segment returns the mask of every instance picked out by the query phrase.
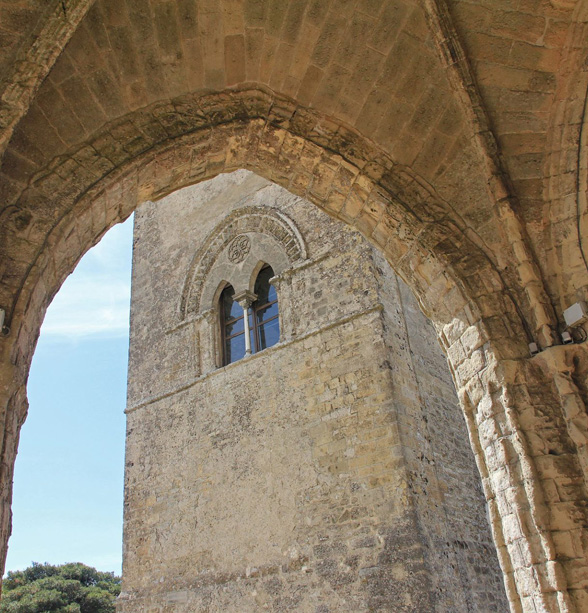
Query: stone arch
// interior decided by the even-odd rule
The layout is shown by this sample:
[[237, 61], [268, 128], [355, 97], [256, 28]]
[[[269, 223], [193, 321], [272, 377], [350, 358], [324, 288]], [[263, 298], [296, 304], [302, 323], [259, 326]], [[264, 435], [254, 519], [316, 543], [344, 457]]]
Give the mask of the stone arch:
[[[256, 234], [258, 240], [264, 240], [263, 236], [272, 238], [282, 250], [266, 245], [265, 252], [276, 252], [272, 266], [276, 274], [280, 274], [284, 269], [304, 260], [306, 256], [306, 250], [302, 236], [291, 220], [285, 215], [268, 206], [262, 207], [257, 206], [242, 208], [227, 216], [221, 225], [214, 229], [194, 256], [182, 294], [179, 312], [182, 320], [204, 308], [209, 308], [214, 297], [212, 288], [219, 275], [228, 274], [225, 270], [220, 271], [211, 282], [207, 284], [207, 278], [220, 255], [241, 235]], [[251, 274], [248, 274], [248, 285], [251, 286]], [[250, 253], [248, 257], [256, 258], [256, 253]], [[251, 264], [245, 268], [249, 271], [254, 268]], [[252, 291], [252, 287], [247, 288]]]
[[[12, 210], [7, 212], [4, 229], [8, 238], [21, 242], [34, 222], [35, 231], [47, 234], [40, 248], [22, 243], [22, 262], [10, 262], [14, 277], [25, 279], [16, 290], [17, 300], [8, 310], [9, 320], [27, 311], [29, 296], [40, 272], [50, 266], [52, 277], [65, 277], [82, 254], [82, 245], [94, 244], [110, 226], [128, 216], [140, 201], [159, 198], [179, 188], [239, 168], [247, 168], [310, 200], [334, 216], [351, 224], [387, 253], [402, 276], [415, 290], [426, 313], [434, 317], [437, 312], [445, 322], [451, 315], [443, 304], [446, 293], [455, 290], [463, 296], [462, 304], [491, 290], [497, 300], [502, 292], [507, 297], [500, 310], [509, 314], [516, 329], [520, 330], [523, 340], [544, 324], [529, 303], [518, 305], [479, 236], [469, 231], [448, 204], [436, 195], [433, 188], [409, 169], [399, 165], [358, 132], [276, 95], [258, 90], [242, 90], [225, 94], [183, 97], [151, 108], [153, 122], [165, 117], [168, 130], [163, 141], [137, 153], [132, 146], [146, 134], [137, 127], [146, 116], [145, 109], [107, 128], [105, 135], [115, 131], [121, 122], [136, 128], [108, 159], [98, 152], [94, 143], [102, 139], [101, 135], [66, 158], [57, 158], [23, 193]], [[38, 218], [31, 212], [40, 204], [54, 200], [66, 203], [66, 212], [58, 218], [51, 214]], [[48, 253], [57, 249], [64, 257], [57, 270]], [[447, 288], [439, 293], [431, 284], [435, 282]], [[59, 288], [60, 281], [52, 278], [49, 284]], [[212, 121], [220, 122], [211, 132]], [[71, 158], [77, 160], [72, 170]]]
[[[44, 240], [23, 245], [22, 260], [8, 263], [19, 282], [16, 301], [10, 310], [13, 335], [5, 350], [10, 353], [11, 372], [4, 371], [9, 420], [17, 428], [26, 411], [23, 388], [44, 310], [61, 283], [83, 254], [109, 227], [127, 217], [142, 201], [159, 198], [177, 189], [238, 168], [247, 168], [311, 201], [331, 215], [355, 227], [380, 250], [416, 294], [425, 313], [432, 319], [449, 359], [462, 402], [490, 506], [492, 526], [513, 607], [522, 608], [524, 598], [532, 598], [537, 609], [547, 608], [554, 599], [573, 611], [574, 602], [563, 563], [557, 561], [560, 544], [554, 541], [544, 482], [548, 479], [580, 479], [582, 473], [576, 461], [564, 466], [540, 463], [534, 458], [549, 455], [541, 437], [526, 437], [519, 414], [529, 421], [543, 394], [524, 385], [528, 333], [546, 324], [534, 314], [531, 299], [519, 307], [480, 238], [476, 237], [424, 180], [398, 164], [359, 133], [285, 99], [255, 90], [195, 98], [188, 97], [151, 110], [165, 117], [169, 131], [164, 140], [146, 147], [137, 145], [135, 132], [106, 159], [90, 144], [72, 152], [71, 158], [55, 160], [23, 193], [5, 227], [16, 244], [28, 233], [39, 232]], [[563, 445], [559, 414], [542, 415], [543, 436], [556, 438]], [[50, 206], [32, 225], [34, 207], [56, 199], [67, 205], [65, 214], [57, 218]], [[11, 467], [16, 443], [16, 436], [4, 449], [4, 466]], [[576, 505], [571, 521], [581, 525], [585, 514]], [[124, 120], [137, 128], [146, 111]], [[506, 525], [501, 518], [505, 508], [511, 509], [514, 520]], [[521, 579], [532, 556], [533, 573]], [[586, 497], [581, 486], [571, 504]], [[4, 505], [3, 526], [8, 524], [9, 505]], [[521, 503], [511, 507], [509, 499], [514, 492]], [[527, 532], [531, 525], [534, 537], [532, 544]], [[530, 554], [522, 558], [521, 548]]]

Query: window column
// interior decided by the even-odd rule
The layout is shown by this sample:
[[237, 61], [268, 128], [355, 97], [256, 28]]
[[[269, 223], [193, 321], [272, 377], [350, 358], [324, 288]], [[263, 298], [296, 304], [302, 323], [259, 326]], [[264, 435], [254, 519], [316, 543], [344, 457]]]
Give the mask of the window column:
[[244, 314], [244, 324], [245, 346], [245, 356], [248, 356], [252, 354], [250, 329], [249, 314], [249, 308], [257, 298], [256, 295], [246, 290], [234, 296], [234, 300], [243, 308]]

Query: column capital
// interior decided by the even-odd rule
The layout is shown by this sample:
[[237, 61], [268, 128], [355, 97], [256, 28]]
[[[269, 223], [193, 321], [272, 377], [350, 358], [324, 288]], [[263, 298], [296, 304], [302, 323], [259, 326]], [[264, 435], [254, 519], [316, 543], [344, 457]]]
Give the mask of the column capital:
[[248, 290], [243, 291], [238, 293], [233, 296], [233, 299], [241, 305], [243, 309], [248, 309], [251, 305], [257, 298], [257, 296]]
[[278, 274], [269, 279], [269, 284], [277, 289], [286, 281], [286, 276], [282, 274]]

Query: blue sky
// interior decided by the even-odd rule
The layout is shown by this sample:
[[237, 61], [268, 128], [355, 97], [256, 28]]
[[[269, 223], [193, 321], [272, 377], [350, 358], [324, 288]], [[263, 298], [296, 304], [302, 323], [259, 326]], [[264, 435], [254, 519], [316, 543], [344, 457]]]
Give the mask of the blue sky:
[[78, 561], [119, 574], [121, 570], [124, 444], [130, 286], [132, 224], [131, 220], [112, 228], [99, 244], [87, 253], [74, 272], [66, 281], [48, 310], [34, 357], [28, 384], [29, 414], [22, 430], [15, 471], [13, 505], [13, 531], [9, 546], [6, 570], [23, 569], [33, 561], [57, 564]]

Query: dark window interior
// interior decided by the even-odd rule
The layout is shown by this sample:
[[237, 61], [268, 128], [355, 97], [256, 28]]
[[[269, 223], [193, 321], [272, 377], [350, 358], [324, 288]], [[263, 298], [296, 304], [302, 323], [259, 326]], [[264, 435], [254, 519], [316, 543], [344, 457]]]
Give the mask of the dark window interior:
[[254, 292], [258, 298], [250, 310], [250, 326], [252, 337], [252, 351], [256, 352], [272, 346], [279, 341], [279, 330], [278, 307], [277, 293], [274, 287], [270, 285], [269, 281], [274, 275], [273, 269], [269, 266], [265, 266], [260, 272], [256, 280]]
[[234, 288], [229, 285], [223, 291], [220, 298], [221, 312], [221, 323], [223, 342], [223, 363], [226, 365], [241, 359], [245, 354], [244, 316], [242, 307], [234, 300]]

